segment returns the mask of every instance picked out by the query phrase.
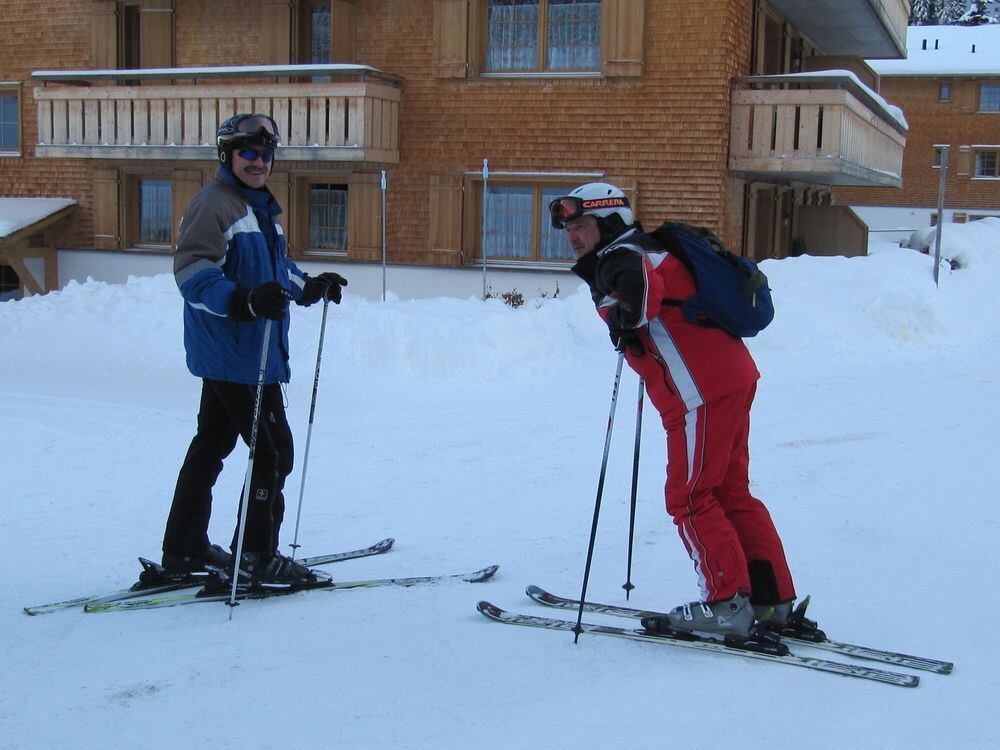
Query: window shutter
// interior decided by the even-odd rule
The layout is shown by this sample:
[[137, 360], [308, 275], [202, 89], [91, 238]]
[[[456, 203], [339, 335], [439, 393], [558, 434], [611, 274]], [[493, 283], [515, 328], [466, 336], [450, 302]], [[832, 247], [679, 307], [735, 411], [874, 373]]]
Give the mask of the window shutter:
[[465, 78], [468, 74], [468, 28], [469, 13], [468, 0], [434, 0], [433, 13], [433, 32], [434, 58], [433, 75], [437, 78]]
[[644, 0], [604, 0], [601, 4], [601, 44], [603, 71], [606, 77], [636, 77], [643, 75]]
[[292, 251], [291, 247], [293, 243], [289, 233], [290, 213], [290, 184], [289, 173], [285, 171], [272, 171], [267, 182], [267, 187], [283, 210], [278, 216], [278, 222], [281, 226], [286, 238], [286, 243], [289, 247], [289, 255]]
[[117, 2], [113, 0], [100, 0], [92, 4], [91, 29], [91, 67], [95, 69], [116, 69], [118, 64], [117, 59]]
[[99, 249], [117, 249], [121, 248], [120, 225], [119, 196], [119, 178], [117, 170], [109, 169], [95, 169], [93, 185], [94, 237], [94, 248]]
[[430, 193], [429, 247], [431, 264], [443, 266], [460, 266], [463, 260], [462, 228], [463, 206], [463, 184], [462, 177], [458, 175], [431, 176]]
[[972, 113], [978, 111], [979, 101], [979, 83], [974, 80], [962, 80], [953, 87], [953, 97], [955, 88], [959, 89], [958, 95], [960, 100], [960, 108], [962, 113]]
[[156, 68], [173, 67], [174, 62], [173, 47], [174, 14], [172, 0], [140, 0], [140, 63], [143, 68]]
[[288, 65], [291, 61], [292, 37], [291, 33], [292, 19], [291, 3], [287, 0], [262, 0], [261, 11], [261, 36], [260, 53], [262, 57], [261, 64], [270, 65]]
[[358, 173], [350, 175], [348, 182], [348, 243], [349, 255], [352, 260], [373, 261], [381, 260], [381, 202], [380, 179], [378, 174]]
[[336, 63], [355, 63], [355, 4], [353, 0], [331, 0], [331, 62]]
[[175, 248], [178, 237], [181, 218], [195, 195], [202, 188], [202, 173], [194, 170], [175, 170], [171, 177], [172, 242]]
[[956, 170], [958, 176], [963, 177], [967, 177], [971, 176], [973, 167], [973, 152], [971, 148], [967, 146], [962, 146], [958, 148]]

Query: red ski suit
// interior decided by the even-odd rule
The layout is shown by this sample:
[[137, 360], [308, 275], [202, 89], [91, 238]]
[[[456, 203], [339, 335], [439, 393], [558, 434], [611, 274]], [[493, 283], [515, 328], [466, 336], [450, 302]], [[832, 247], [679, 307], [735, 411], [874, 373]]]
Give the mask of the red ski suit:
[[738, 593], [751, 594], [753, 603], [774, 604], [796, 598], [783, 547], [766, 507], [749, 492], [749, 418], [759, 372], [743, 341], [716, 327], [699, 326], [683, 320], [679, 306], [664, 305], [662, 300], [682, 300], [696, 293], [694, 280], [682, 262], [662, 248], [655, 239], [633, 228], [596, 253], [596, 259], [585, 256], [573, 269], [590, 285], [597, 310], [613, 331], [622, 331], [635, 339], [626, 349], [626, 360], [644, 381], [647, 394], [661, 416], [667, 435], [666, 507], [696, 568], [704, 602], [726, 600]]

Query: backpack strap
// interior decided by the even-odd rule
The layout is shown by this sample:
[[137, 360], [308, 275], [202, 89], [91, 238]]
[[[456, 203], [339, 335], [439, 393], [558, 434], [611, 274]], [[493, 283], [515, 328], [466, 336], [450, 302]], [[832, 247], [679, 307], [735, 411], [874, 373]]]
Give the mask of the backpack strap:
[[[651, 238], [670, 254], [682, 262], [692, 278], [696, 278], [694, 268], [682, 243], [677, 236], [678, 231], [694, 234], [700, 228], [685, 224], [666, 221], [647, 235]], [[677, 307], [683, 307], [684, 300], [669, 298], [663, 298], [661, 301], [662, 305]]]

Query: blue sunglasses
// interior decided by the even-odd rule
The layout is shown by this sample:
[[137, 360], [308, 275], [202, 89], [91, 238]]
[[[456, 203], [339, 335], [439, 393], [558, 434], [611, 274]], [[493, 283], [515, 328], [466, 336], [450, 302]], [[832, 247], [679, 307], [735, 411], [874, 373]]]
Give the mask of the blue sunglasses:
[[245, 160], [250, 161], [254, 161], [258, 158], [261, 158], [265, 164], [272, 162], [274, 157], [274, 151], [269, 149], [258, 149], [246, 147], [237, 151], [238, 155]]

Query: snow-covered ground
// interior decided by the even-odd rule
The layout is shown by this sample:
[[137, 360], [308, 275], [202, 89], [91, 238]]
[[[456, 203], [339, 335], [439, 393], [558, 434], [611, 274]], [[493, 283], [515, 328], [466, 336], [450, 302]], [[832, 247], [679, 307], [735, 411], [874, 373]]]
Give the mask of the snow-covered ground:
[[[496, 625], [475, 612], [481, 598], [512, 610], [551, 615], [522, 594], [531, 582], [572, 597], [582, 580], [616, 357], [584, 291], [517, 307], [471, 299], [369, 302], [350, 295], [330, 312], [299, 540], [303, 556], [353, 548], [393, 535], [397, 546], [386, 555], [329, 566], [338, 580], [460, 572], [498, 562], [500, 574], [490, 583], [309, 593], [239, 606], [209, 605], [91, 615], [75, 610], [28, 618], [21, 607], [119, 587], [135, 579], [137, 554], [156, 558], [176, 474], [194, 427], [199, 384], [183, 367], [180, 298], [169, 275], [131, 280], [128, 284], [76, 283], [59, 292], [0, 305], [3, 486], [0, 609], [0, 746], [6, 750], [46, 748], [600, 748], [680, 746], [858, 748], [997, 747], [995, 723], [1000, 663], [991, 630], [1000, 617], [995, 591], [1000, 474], [994, 455], [1000, 416], [1000, 220], [945, 228], [945, 256], [962, 258], [961, 270], [944, 269], [935, 289], [929, 256], [894, 246], [875, 246], [868, 258], [800, 258], [763, 263], [776, 298], [777, 320], [750, 344], [762, 372], [752, 438], [754, 490], [767, 502], [782, 534], [800, 593], [813, 595], [812, 614], [837, 638], [955, 661], [952, 676], [923, 674], [920, 688], [910, 690], [759, 662], [637, 643]], [[664, 434], [646, 403], [631, 602], [662, 609], [697, 596], [696, 578], [662, 506]], [[637, 380], [624, 375], [590, 589], [591, 599], [623, 601]], [[300, 456], [287, 488], [289, 511], [282, 544], [291, 542], [322, 308], [294, 309], [289, 412]], [[245, 447], [232, 455], [217, 487], [212, 537], [227, 542], [246, 465]]]

